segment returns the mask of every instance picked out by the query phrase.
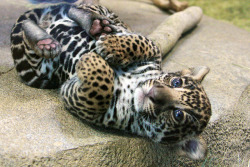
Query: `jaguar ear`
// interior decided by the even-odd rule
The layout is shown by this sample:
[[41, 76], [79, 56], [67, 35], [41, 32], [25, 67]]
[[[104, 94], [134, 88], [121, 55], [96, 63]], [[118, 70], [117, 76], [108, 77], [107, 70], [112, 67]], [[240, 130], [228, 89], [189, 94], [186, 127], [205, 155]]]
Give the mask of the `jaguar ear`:
[[198, 67], [194, 67], [187, 69], [185, 69], [181, 71], [182, 76], [187, 76], [191, 77], [195, 80], [201, 82], [205, 76], [209, 71], [210, 69], [208, 67], [204, 66], [196, 66]]
[[176, 150], [179, 155], [188, 157], [195, 160], [203, 159], [206, 155], [207, 151], [207, 146], [205, 140], [200, 136], [198, 136], [198, 137], [190, 139], [185, 140], [177, 144], [177, 150]]

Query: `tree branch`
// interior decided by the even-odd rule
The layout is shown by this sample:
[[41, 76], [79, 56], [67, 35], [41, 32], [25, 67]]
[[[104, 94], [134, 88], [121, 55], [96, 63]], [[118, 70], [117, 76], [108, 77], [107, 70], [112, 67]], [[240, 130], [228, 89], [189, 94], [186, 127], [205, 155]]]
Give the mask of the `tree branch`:
[[202, 17], [202, 10], [200, 7], [196, 7], [192, 6], [194, 7], [189, 7], [183, 11], [174, 14], [170, 16], [161, 23], [148, 37], [150, 39], [155, 42], [155, 43], [161, 50], [163, 55], [170, 51], [171, 48], [175, 45], [177, 41], [181, 36], [182, 34], [195, 27], [200, 21]]

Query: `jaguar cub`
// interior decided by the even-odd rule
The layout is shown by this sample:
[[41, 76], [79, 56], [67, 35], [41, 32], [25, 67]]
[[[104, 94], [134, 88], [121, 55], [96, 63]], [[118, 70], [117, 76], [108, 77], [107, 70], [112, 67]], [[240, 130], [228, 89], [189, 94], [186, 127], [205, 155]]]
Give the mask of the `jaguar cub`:
[[201, 81], [209, 71], [207, 67], [192, 68], [173, 73], [162, 72], [160, 51], [152, 41], [144, 36], [133, 33], [113, 12], [102, 6], [86, 5], [61, 4], [54, 6], [30, 10], [19, 17], [11, 32], [11, 50], [17, 73], [24, 83], [34, 88], [60, 88], [60, 93], [67, 109], [78, 117], [96, 125], [118, 129], [149, 138], [156, 142], [164, 144], [173, 143], [180, 152], [194, 159], [200, 159], [205, 155], [206, 145], [200, 135], [208, 123], [211, 115], [211, 108], [208, 98], [201, 85]]

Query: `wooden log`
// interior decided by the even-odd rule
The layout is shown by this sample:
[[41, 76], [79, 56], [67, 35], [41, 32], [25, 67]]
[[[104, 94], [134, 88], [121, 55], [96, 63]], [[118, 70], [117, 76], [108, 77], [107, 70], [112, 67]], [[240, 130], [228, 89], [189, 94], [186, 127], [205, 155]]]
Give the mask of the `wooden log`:
[[148, 34], [148, 38], [155, 42], [156, 45], [161, 49], [162, 53], [162, 55], [164, 55], [170, 51], [171, 49], [176, 43], [181, 36], [182, 34], [195, 27], [200, 21], [202, 17], [203, 13], [201, 8], [199, 7], [191, 6], [193, 7], [189, 7], [183, 11], [175, 13], [167, 18], [149, 35]]

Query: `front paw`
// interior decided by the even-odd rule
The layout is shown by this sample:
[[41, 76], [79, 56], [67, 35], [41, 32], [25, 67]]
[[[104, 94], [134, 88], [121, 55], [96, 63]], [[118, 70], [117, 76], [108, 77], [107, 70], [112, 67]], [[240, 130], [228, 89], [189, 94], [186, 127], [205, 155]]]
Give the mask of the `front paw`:
[[112, 35], [102, 35], [96, 43], [96, 52], [100, 55], [111, 65], [117, 65], [124, 66], [128, 64], [130, 60], [128, 59], [130, 58], [129, 55], [130, 53], [127, 48], [126, 50], [126, 45], [124, 40], [124, 36]]

